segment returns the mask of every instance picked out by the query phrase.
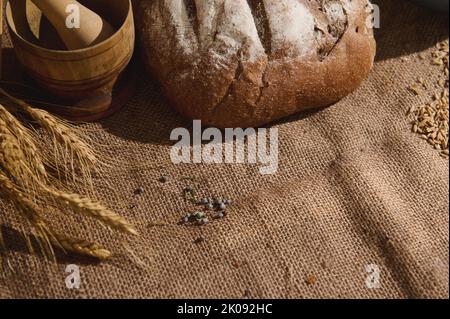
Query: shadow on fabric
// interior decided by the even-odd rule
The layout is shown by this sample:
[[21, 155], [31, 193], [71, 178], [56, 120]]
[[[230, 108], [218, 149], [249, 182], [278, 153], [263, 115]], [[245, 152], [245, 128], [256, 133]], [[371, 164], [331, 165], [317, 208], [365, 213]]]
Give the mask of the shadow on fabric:
[[[36, 256], [40, 258], [45, 258], [50, 259], [43, 252], [37, 240], [33, 235], [29, 234], [25, 234], [14, 229], [6, 225], [0, 225], [0, 234], [2, 235], [4, 243], [4, 253], [13, 252], [30, 255]], [[67, 254], [63, 251], [61, 249], [55, 248], [55, 258], [57, 263], [62, 264], [94, 265], [99, 263], [99, 261], [95, 259], [84, 256], [79, 256], [72, 254]], [[32, 253], [27, 245], [27, 241], [24, 236], [26, 236], [30, 239], [33, 250]]]

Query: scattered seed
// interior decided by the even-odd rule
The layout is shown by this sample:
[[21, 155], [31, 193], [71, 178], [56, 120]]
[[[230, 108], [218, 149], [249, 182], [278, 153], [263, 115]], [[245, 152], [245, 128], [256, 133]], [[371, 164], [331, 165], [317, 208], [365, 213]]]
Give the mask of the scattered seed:
[[415, 84], [414, 84], [410, 86], [409, 89], [412, 92], [416, 95], [417, 95], [417, 96], [421, 94], [421, 91], [419, 87]]
[[[448, 87], [449, 83], [448, 79], [449, 57], [449, 41], [446, 40], [437, 44], [435, 49], [431, 54], [431, 65], [443, 66], [442, 76], [437, 82], [440, 91], [434, 93], [432, 97], [432, 101], [423, 105], [418, 107], [412, 106], [406, 113], [415, 119], [411, 123], [412, 132], [419, 134], [421, 139], [425, 140], [440, 152], [441, 156], [445, 156], [446, 152], [448, 153], [448, 142], [449, 96]], [[423, 93], [417, 85], [417, 83], [408, 88], [417, 95]], [[420, 78], [416, 82], [423, 84], [425, 83], [424, 79]]]
[[201, 220], [204, 216], [204, 213], [202, 212], [197, 212], [196, 214], [195, 212], [195, 217], [197, 220]]
[[142, 195], [145, 191], [143, 187], [137, 187], [139, 188], [135, 189], [134, 194], [137, 195]]
[[191, 218], [191, 215], [189, 214], [187, 214], [181, 218], [180, 222], [183, 224], [185, 224], [189, 222]]
[[313, 275], [309, 275], [306, 279], [306, 283], [311, 286], [316, 284], [317, 282], [317, 277]]
[[184, 197], [195, 205], [202, 205], [206, 209], [199, 211], [197, 211], [191, 214], [187, 214], [180, 219], [180, 224], [195, 224], [200, 226], [208, 224], [211, 220], [208, 218], [215, 219], [223, 219], [226, 215], [225, 211], [227, 204], [231, 204], [233, 202], [231, 200], [218, 197], [211, 198], [205, 197], [199, 199], [195, 199], [194, 188], [187, 186], [183, 188]]
[[443, 64], [442, 60], [441, 60], [437, 58], [432, 61], [433, 63], [433, 65], [437, 65], [439, 66], [443, 65]]
[[223, 219], [225, 217], [225, 213], [223, 212], [219, 212], [216, 214], [216, 218], [219, 219]]
[[159, 179], [159, 182], [164, 183], [166, 183], [168, 180], [169, 179], [165, 176], [161, 176]]

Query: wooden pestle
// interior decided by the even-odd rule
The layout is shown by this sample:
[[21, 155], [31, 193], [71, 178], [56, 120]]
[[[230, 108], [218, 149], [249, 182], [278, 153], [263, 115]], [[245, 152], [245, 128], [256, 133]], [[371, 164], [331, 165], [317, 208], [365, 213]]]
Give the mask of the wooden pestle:
[[[43, 13], [54, 27], [69, 50], [83, 49], [101, 42], [114, 34], [115, 30], [109, 23], [94, 12], [81, 4], [75, 0], [31, 0]], [[66, 21], [71, 13], [68, 9], [70, 5], [78, 5], [80, 22], [79, 28], [71, 28], [66, 25]]]

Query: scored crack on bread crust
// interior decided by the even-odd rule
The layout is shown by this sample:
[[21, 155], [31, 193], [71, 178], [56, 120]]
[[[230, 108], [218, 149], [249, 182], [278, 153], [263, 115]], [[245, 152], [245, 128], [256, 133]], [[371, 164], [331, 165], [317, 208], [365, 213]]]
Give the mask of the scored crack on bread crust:
[[151, 73], [161, 84], [165, 94], [176, 109], [185, 116], [194, 119], [200, 119], [208, 125], [219, 127], [244, 127], [259, 126], [303, 110], [328, 106], [354, 91], [367, 76], [372, 67], [375, 54], [375, 42], [370, 22], [371, 6], [367, 0], [140, 0], [137, 17], [144, 62]]

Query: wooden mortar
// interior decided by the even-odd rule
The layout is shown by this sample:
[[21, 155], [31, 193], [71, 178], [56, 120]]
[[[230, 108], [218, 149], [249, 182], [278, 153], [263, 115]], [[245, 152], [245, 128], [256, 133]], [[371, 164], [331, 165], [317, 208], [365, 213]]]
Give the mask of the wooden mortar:
[[131, 0], [79, 0], [80, 3], [95, 12], [98, 12], [118, 31], [101, 43], [87, 48], [67, 51], [64, 45], [55, 29], [36, 6], [29, 0], [14, 0], [7, 3], [6, 17], [16, 55], [30, 77], [39, 85], [65, 105], [74, 107], [64, 111], [71, 119], [97, 119], [110, 112], [114, 87], [131, 59], [134, 50], [135, 38], [135, 32]]

